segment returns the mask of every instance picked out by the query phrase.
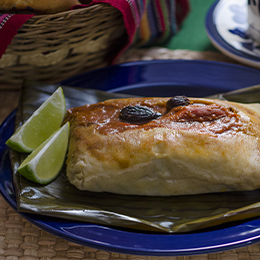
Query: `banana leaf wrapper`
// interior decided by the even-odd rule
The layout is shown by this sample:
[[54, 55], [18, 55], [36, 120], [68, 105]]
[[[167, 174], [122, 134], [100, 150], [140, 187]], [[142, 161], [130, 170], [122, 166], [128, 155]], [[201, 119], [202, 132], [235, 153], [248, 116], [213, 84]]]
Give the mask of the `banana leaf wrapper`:
[[[57, 179], [47, 185], [39, 185], [27, 180], [16, 171], [18, 167], [26, 155], [11, 150], [10, 153], [14, 176], [14, 184], [17, 202], [17, 208], [18, 212], [32, 213], [69, 220], [99, 224], [121, 229], [127, 229], [144, 232], [182, 233], [193, 232], [200, 230], [221, 228], [228, 225], [235, 225], [239, 222], [258, 217], [260, 214], [260, 191], [222, 193], [197, 195], [163, 197], [133, 196], [104, 193], [100, 193], [81, 191], [70, 184], [66, 176], [65, 164]], [[18, 127], [30, 117], [35, 110], [57, 89], [58, 85], [48, 85], [37, 82], [27, 82], [24, 86], [16, 116], [16, 127]], [[126, 95], [105, 92], [89, 89], [82, 89], [66, 86], [62, 86], [66, 100], [67, 108], [74, 107], [99, 102], [111, 98], [119, 98], [126, 97]], [[238, 94], [243, 101], [243, 93]], [[239, 101], [236, 94], [236, 101]], [[232, 100], [232, 95], [228, 96]], [[256, 97], [255, 92], [252, 96]]]

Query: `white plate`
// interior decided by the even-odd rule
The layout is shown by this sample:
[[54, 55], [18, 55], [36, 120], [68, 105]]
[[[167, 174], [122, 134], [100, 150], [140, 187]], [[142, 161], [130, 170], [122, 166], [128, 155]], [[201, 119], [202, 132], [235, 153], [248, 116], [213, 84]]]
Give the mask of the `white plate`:
[[260, 46], [255, 45], [252, 40], [248, 37], [247, 32], [248, 27], [247, 18], [247, 0], [219, 0], [212, 6], [208, 12], [205, 23], [207, 34], [213, 45], [226, 55], [235, 60], [242, 63], [256, 68], [260, 68]]

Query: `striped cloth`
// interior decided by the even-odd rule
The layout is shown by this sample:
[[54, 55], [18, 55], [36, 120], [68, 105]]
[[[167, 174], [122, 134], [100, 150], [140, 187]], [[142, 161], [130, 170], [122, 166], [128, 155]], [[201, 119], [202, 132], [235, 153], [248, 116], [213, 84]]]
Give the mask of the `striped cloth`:
[[[131, 45], [148, 46], [164, 42], [171, 37], [177, 32], [180, 25], [188, 13], [189, 11], [189, 4], [188, 0], [92, 0], [91, 5], [103, 3], [107, 3], [118, 9], [124, 17], [125, 27], [128, 34], [128, 42], [124, 49], [119, 54]], [[27, 20], [31, 18], [34, 14], [0, 14], [0, 59], [11, 42], [13, 37], [16, 35], [17, 31]], [[72, 8], [82, 8], [87, 5], [81, 5], [79, 6], [75, 6]]]
[[186, 16], [189, 10], [189, 6], [188, 1], [184, 0], [150, 0], [145, 10], [136, 33], [135, 36], [136, 37], [135, 42], [142, 46], [149, 46], [165, 42], [170, 38], [177, 33], [182, 22]]
[[[150, 46], [156, 44], [161, 43], [167, 40], [175, 34], [178, 30], [180, 25], [188, 13], [189, 11], [189, 4], [188, 0], [116, 0], [103, 0], [102, 3], [107, 3], [120, 10], [124, 16], [125, 26], [129, 36], [129, 44], [137, 44], [141, 46]], [[93, 0], [92, 3], [93, 4], [102, 2], [99, 0]]]

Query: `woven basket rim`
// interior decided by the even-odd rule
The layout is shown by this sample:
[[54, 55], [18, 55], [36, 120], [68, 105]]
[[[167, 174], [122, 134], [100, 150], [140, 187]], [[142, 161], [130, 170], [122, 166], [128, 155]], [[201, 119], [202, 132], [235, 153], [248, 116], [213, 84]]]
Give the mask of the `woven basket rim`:
[[112, 6], [106, 3], [97, 3], [86, 6], [83, 6], [78, 8], [69, 10], [56, 13], [50, 14], [34, 14], [33, 18], [34, 17], [41, 18], [51, 17], [55, 18], [61, 16], [72, 14], [79, 13], [84, 11], [88, 11], [92, 9], [101, 8], [105, 5], [110, 6], [113, 8]]
[[[95, 11], [104, 7], [105, 6], [109, 7], [110, 8], [114, 8], [113, 6], [107, 3], [92, 3], [94, 4], [86, 5], [77, 5], [80, 6], [74, 9], [58, 12], [59, 13], [44, 14], [30, 13], [33, 15], [32, 17], [28, 19], [28, 21], [32, 21], [33, 20], [34, 22], [38, 21], [47, 20], [45, 19], [51, 20], [55, 19], [64, 18], [65, 17], [69, 19], [70, 16], [72, 16], [83, 13], [91, 11]], [[24, 14], [28, 15], [28, 13], [17, 13], [23, 15]], [[8, 12], [2, 11], [2, 13], [10, 14]]]

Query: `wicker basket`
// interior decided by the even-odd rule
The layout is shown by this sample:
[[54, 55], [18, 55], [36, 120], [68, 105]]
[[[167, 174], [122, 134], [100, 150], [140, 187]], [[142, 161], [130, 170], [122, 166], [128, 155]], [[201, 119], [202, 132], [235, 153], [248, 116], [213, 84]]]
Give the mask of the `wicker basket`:
[[126, 43], [127, 37], [121, 13], [115, 8], [107, 4], [98, 4], [88, 7], [64, 12], [51, 15], [38, 15], [34, 16], [30, 19], [21, 27], [4, 54], [0, 60], [0, 83], [15, 84], [21, 84], [24, 79], [40, 80], [54, 83], [87, 70], [102, 67], [108, 65], [115, 56], [120, 48]]

